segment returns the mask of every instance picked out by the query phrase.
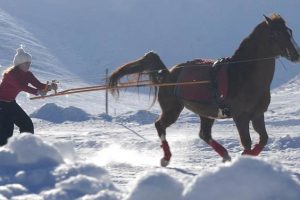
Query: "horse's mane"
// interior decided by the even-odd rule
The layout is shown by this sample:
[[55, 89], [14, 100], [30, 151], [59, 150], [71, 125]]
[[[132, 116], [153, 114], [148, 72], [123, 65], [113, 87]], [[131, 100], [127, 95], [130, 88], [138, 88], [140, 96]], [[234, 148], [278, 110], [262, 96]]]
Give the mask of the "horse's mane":
[[[240, 82], [244, 81], [244, 77], [247, 77], [250, 72], [251, 74], [251, 66], [253, 66], [253, 62], [255, 62], [255, 59], [265, 59], [263, 58], [258, 58], [256, 53], [258, 48], [259, 48], [258, 44], [260, 44], [260, 48], [268, 45], [269, 40], [266, 38], [270, 30], [268, 27], [268, 21], [263, 21], [257, 25], [249, 35], [242, 41], [237, 49], [231, 58], [231, 62], [233, 63], [229, 69], [229, 74], [231, 81], [232, 85], [239, 85]], [[273, 13], [269, 18], [272, 23], [272, 27], [275, 26], [275, 28], [286, 24], [284, 20], [279, 14]], [[254, 60], [254, 61], [247, 62], [247, 60]]]
[[241, 42], [239, 46], [235, 52], [232, 57], [232, 60], [236, 61], [240, 61], [241, 60], [246, 58], [244, 57], [248, 57], [248, 59], [251, 59], [251, 55], [249, 55], [249, 49], [255, 49], [256, 47], [255, 40], [257, 39], [256, 35], [260, 33], [264, 26], [265, 28], [266, 24], [267, 23], [263, 22], [259, 24], [258, 24], [250, 34], [249, 36], [248, 36]]

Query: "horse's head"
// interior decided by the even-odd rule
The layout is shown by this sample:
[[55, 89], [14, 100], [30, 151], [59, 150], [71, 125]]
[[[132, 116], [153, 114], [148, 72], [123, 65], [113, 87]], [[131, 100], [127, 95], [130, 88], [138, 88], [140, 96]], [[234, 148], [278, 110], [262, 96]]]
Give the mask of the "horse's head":
[[300, 51], [299, 47], [294, 40], [292, 30], [286, 26], [285, 22], [281, 16], [277, 14], [273, 14], [273, 15], [269, 17], [265, 16], [267, 26], [269, 31], [268, 32], [272, 45], [272, 50], [274, 54], [279, 55], [286, 58], [291, 61], [294, 62], [300, 61]]

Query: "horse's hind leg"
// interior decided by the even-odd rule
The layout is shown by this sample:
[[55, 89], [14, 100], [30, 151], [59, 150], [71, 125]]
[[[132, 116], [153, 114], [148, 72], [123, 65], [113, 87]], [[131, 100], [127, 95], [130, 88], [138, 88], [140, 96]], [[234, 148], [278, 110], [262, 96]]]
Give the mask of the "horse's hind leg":
[[166, 166], [168, 165], [171, 157], [171, 152], [168, 143], [166, 139], [166, 128], [168, 127], [176, 121], [184, 107], [182, 103], [178, 100], [175, 98], [167, 98], [165, 99], [159, 99], [159, 102], [162, 109], [162, 112], [159, 119], [156, 121], [155, 126], [157, 130], [159, 138], [161, 139], [161, 146], [163, 150], [164, 154], [164, 156], [161, 160], [161, 166], [165, 167]]
[[266, 145], [268, 140], [268, 135], [265, 126], [264, 116], [263, 114], [259, 116], [252, 119], [252, 124], [254, 129], [259, 135], [260, 136], [259, 143], [254, 145], [254, 148], [247, 154], [252, 155], [259, 155], [259, 154], [263, 149], [265, 145]]
[[220, 144], [213, 139], [211, 135], [211, 131], [213, 123], [214, 123], [214, 119], [211, 119], [203, 117], [200, 116], [201, 122], [201, 127], [199, 135], [202, 140], [203, 140], [209, 145], [223, 158], [223, 162], [230, 161], [231, 159], [226, 149]]

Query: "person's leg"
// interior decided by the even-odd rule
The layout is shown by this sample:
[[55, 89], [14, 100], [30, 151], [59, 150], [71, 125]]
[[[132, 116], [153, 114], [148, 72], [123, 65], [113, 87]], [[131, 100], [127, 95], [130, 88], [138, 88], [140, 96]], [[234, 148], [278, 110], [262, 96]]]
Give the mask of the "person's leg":
[[2, 146], [6, 144], [9, 137], [10, 137], [13, 135], [14, 125], [13, 121], [11, 119], [10, 115], [7, 111], [8, 103], [4, 103], [0, 102], [0, 146]]
[[20, 133], [27, 132], [32, 133], [33, 135], [34, 131], [34, 127], [31, 119], [30, 118], [20, 106], [16, 103], [15, 103], [12, 110], [13, 114], [13, 120], [14, 124], [15, 124], [19, 127]]

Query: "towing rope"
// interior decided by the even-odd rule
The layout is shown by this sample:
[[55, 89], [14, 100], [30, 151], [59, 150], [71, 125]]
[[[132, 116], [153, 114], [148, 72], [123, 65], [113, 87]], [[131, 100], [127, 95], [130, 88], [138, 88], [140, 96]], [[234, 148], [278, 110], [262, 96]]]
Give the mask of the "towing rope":
[[135, 87], [157, 86], [162, 87], [172, 86], [181, 85], [203, 84], [206, 84], [210, 82], [211, 81], [191, 81], [187, 82], [171, 83], [152, 83], [148, 80], [144, 80], [146, 81], [135, 82], [121, 83], [116, 87], [110, 87], [106, 85], [100, 85], [85, 87], [74, 88], [65, 90], [48, 95], [42, 96], [31, 97], [30, 100], [41, 99], [52, 97], [65, 95], [79, 93], [88, 92], [105, 90], [116, 89], [128, 88]]

